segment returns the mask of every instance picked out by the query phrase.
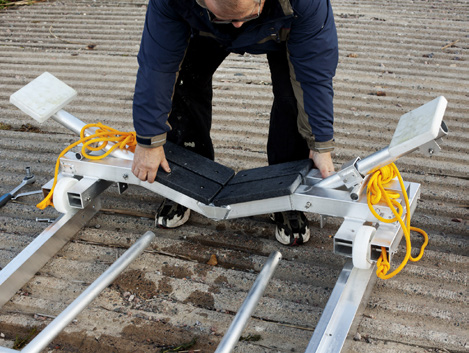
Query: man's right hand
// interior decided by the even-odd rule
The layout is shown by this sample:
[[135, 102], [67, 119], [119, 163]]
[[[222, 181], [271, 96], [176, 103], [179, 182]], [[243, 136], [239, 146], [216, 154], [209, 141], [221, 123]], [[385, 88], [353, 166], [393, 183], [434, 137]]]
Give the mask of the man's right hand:
[[159, 166], [160, 166], [169, 174], [171, 170], [165, 156], [163, 146], [152, 148], [144, 148], [137, 145], [135, 150], [133, 162], [132, 167], [132, 171], [134, 175], [138, 178], [143, 181], [148, 181], [149, 183], [153, 183], [156, 177]]

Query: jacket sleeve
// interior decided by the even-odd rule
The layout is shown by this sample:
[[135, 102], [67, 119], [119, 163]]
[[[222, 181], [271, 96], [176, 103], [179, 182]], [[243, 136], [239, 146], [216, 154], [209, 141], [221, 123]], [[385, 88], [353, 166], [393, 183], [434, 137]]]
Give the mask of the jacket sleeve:
[[333, 150], [333, 93], [332, 78], [334, 77], [338, 61], [338, 44], [336, 30], [331, 7], [329, 0], [305, 1], [296, 1], [297, 8], [295, 8], [296, 17], [292, 24], [290, 35], [287, 43], [292, 83], [298, 103], [299, 113], [298, 125], [300, 133], [306, 140], [310, 149], [320, 152], [325, 152]]
[[138, 58], [139, 69], [137, 75], [133, 104], [133, 120], [138, 142], [142, 147], [156, 147], [164, 144], [166, 140], [166, 133], [171, 129], [167, 121], [172, 106], [171, 101], [178, 72], [186, 50], [190, 34], [190, 30], [187, 24], [179, 18], [178, 14], [174, 12], [168, 4], [168, 0], [150, 0], [147, 11]]

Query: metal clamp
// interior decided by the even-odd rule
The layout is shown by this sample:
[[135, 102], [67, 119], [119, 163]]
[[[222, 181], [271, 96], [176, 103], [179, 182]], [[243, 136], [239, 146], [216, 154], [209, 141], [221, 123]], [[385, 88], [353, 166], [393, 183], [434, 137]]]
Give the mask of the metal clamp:
[[345, 163], [342, 167], [337, 173], [340, 177], [347, 188], [351, 188], [359, 184], [363, 181], [363, 178], [359, 172], [356, 166], [356, 164], [360, 159], [360, 157], [356, 157], [355, 159]]

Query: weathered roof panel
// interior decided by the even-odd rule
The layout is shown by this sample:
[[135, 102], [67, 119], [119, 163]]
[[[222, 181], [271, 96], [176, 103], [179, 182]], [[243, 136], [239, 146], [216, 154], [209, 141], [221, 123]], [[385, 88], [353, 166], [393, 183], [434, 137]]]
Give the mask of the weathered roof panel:
[[[310, 215], [313, 237], [304, 247], [283, 248], [273, 239], [274, 226], [265, 215], [217, 223], [194, 213], [188, 225], [176, 230], [155, 230], [152, 217], [161, 198], [133, 186], [124, 195], [109, 189], [103, 199], [104, 209], [0, 311], [0, 332], [6, 336], [0, 344], [11, 347], [16, 336], [26, 337], [33, 327], [41, 327], [54, 317], [145, 231], [151, 229], [158, 235], [152, 247], [90, 305], [49, 347], [59, 352], [80, 351], [156, 352], [158, 348], [187, 342], [198, 336], [198, 348], [205, 352], [213, 351], [270, 252], [279, 249], [284, 256], [244, 335], [260, 335], [260, 341], [242, 341], [236, 352], [304, 352], [345, 260], [332, 253], [332, 237], [342, 221], [333, 218], [321, 229], [316, 215]], [[428, 158], [414, 153], [396, 162], [406, 180], [422, 183], [422, 193], [412, 224], [429, 232], [430, 243], [422, 261], [410, 264], [394, 279], [377, 282], [348, 350], [352, 352], [468, 352], [467, 276], [469, 265], [467, 254], [469, 187], [469, 120], [468, 1], [352, 1], [333, 0], [339, 37], [340, 59], [335, 84], [336, 167], [357, 156], [365, 156], [388, 145], [399, 116], [443, 94], [449, 102], [445, 117], [450, 132], [439, 155]], [[86, 122], [102, 122], [118, 129], [132, 130], [131, 108], [137, 66], [136, 57], [146, 9], [146, 1], [79, 1], [61, 0], [0, 11], [0, 193], [8, 192], [21, 182], [26, 165], [31, 167], [38, 180], [24, 191], [37, 189], [52, 177], [56, 156], [76, 137], [54, 122], [39, 125], [9, 103], [9, 96], [46, 70], [78, 91], [78, 97], [65, 109]], [[214, 76], [213, 138], [218, 162], [237, 170], [267, 165], [265, 149], [272, 95], [268, 66], [264, 56], [230, 55]], [[47, 226], [35, 218], [56, 218], [58, 214], [54, 209], [39, 210], [34, 206], [41, 199], [36, 195], [11, 202], [0, 210], [0, 268], [4, 266]], [[205, 264], [213, 253], [219, 258], [217, 267]], [[393, 259], [397, 263], [402, 257], [402, 252]]]

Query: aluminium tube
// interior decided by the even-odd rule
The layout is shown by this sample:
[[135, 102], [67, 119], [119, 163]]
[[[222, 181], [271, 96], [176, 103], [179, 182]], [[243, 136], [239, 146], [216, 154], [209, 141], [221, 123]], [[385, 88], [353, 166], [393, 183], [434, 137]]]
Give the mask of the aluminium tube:
[[[360, 174], [364, 176], [372, 171], [372, 170], [380, 168], [389, 164], [395, 161], [401, 157], [411, 153], [419, 148], [426, 143], [421, 143], [420, 145], [411, 147], [405, 151], [401, 151], [401, 153], [397, 154], [388, 147], [374, 153], [363, 159], [356, 162], [356, 167]], [[442, 121], [439, 130], [438, 135], [432, 140], [435, 141], [447, 135], [448, 129], [444, 121]], [[431, 140], [427, 142], [431, 142]]]
[[82, 129], [86, 124], [82, 121], [71, 114], [63, 110], [61, 110], [51, 116], [53, 120], [54, 120], [60, 124], [67, 128], [73, 132], [78, 135], [80, 135]]
[[[387, 147], [383, 149], [372, 154], [367, 157], [356, 162], [356, 168], [361, 175], [364, 176], [373, 169], [381, 167], [386, 165], [396, 160], [398, 157], [391, 156], [389, 152], [389, 148]], [[343, 185], [343, 181], [338, 173], [337, 173], [320, 181], [314, 185], [314, 187], [329, 188], [335, 188], [339, 187]]]
[[398, 159], [399, 156], [392, 156], [389, 151], [388, 147], [385, 148], [374, 153], [363, 159], [356, 161], [356, 167], [359, 173], [364, 176], [374, 169], [380, 168], [393, 162]]
[[[356, 162], [356, 168], [361, 175], [364, 176], [371, 172], [372, 170], [380, 168], [389, 164], [395, 161], [399, 158], [412, 152], [420, 148], [423, 143], [421, 145], [411, 148], [397, 155], [391, 152], [389, 146], [372, 154], [367, 157]], [[314, 185], [315, 187], [330, 188], [336, 188], [343, 185], [341, 178], [338, 174], [335, 174], [322, 180]], [[441, 120], [439, 131], [437, 135], [434, 139], [434, 141], [441, 139], [448, 134], [448, 128], [445, 122]]]
[[154, 233], [148, 231], [116, 260], [104, 273], [100, 276], [60, 314], [25, 347], [21, 351], [21, 353], [39, 353], [92, 301], [108, 286], [112, 283], [117, 276], [121, 274], [124, 270], [136, 257], [142, 253], [155, 237]]
[[237, 343], [249, 319], [254, 311], [270, 280], [282, 256], [280, 252], [274, 250], [270, 255], [262, 270], [248, 293], [246, 298], [237, 313], [226, 333], [214, 353], [227, 353], [231, 352]]

